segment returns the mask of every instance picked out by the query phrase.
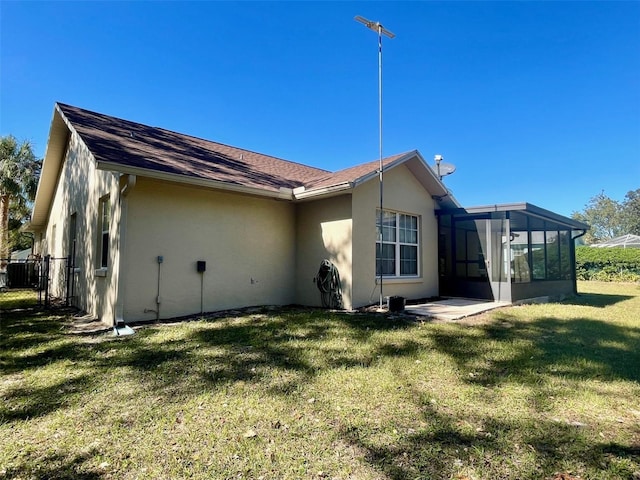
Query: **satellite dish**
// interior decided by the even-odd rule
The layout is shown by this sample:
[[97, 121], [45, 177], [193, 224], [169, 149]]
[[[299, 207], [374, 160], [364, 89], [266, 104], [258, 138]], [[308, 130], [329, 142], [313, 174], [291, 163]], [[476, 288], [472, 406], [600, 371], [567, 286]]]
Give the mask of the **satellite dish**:
[[455, 165], [448, 163], [444, 163], [444, 162], [439, 165], [439, 176], [442, 177], [454, 173], [456, 169]]
[[445, 176], [449, 175], [455, 172], [456, 168], [454, 164], [443, 162], [443, 158], [442, 155], [435, 155], [434, 158], [436, 165], [434, 170], [440, 180]]

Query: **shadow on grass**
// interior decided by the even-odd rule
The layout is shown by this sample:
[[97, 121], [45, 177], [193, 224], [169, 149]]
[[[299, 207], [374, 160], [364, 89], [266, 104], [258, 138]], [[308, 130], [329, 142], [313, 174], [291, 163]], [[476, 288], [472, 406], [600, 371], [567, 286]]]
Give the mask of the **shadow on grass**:
[[562, 303], [569, 305], [577, 305], [594, 307], [599, 308], [603, 308], [634, 298], [633, 296], [626, 295], [591, 293], [579, 293], [578, 295], [573, 297], [569, 300]]
[[343, 429], [340, 433], [345, 440], [362, 451], [367, 462], [391, 480], [407, 480], [417, 478], [470, 478], [462, 472], [474, 470], [483, 478], [517, 478], [521, 480], [537, 480], [550, 477], [567, 466], [565, 461], [569, 458], [574, 469], [601, 472], [603, 478], [631, 478], [634, 470], [629, 460], [638, 463], [640, 459], [640, 448], [605, 442], [593, 442], [580, 428], [553, 421], [537, 421], [525, 425], [505, 420], [485, 419], [484, 426], [481, 430], [466, 427], [456, 419], [439, 413], [429, 406], [425, 406], [423, 418], [430, 426], [418, 432], [409, 433], [393, 444], [376, 445], [367, 429], [349, 428]]
[[[521, 322], [507, 310], [495, 313], [496, 323], [477, 327], [481, 334], [477, 335], [477, 330], [464, 331], [442, 330], [434, 332], [435, 348], [451, 357], [459, 367], [470, 374], [468, 382], [492, 385], [508, 381], [529, 384], [539, 384], [543, 376], [555, 376], [579, 380], [587, 379], [640, 381], [640, 330], [611, 324], [603, 321], [585, 318], [572, 320], [560, 320], [553, 318], [541, 318], [526, 322]], [[509, 356], [493, 360], [487, 365], [480, 367], [473, 366], [478, 357], [491, 357], [491, 351], [496, 349], [511, 352]]]
[[8, 421], [25, 420], [42, 416], [69, 405], [81, 397], [87, 391], [91, 389], [94, 383], [92, 377], [88, 375], [82, 375], [76, 377], [64, 379], [44, 387], [28, 387], [8, 388], [3, 397], [8, 400], [0, 404], [0, 423]]
[[[269, 393], [286, 395], [328, 369], [370, 366], [381, 358], [407, 357], [418, 354], [428, 346], [448, 356], [457, 364], [467, 382], [489, 386], [508, 382], [540, 385], [541, 378], [552, 376], [587, 379], [639, 381], [640, 334], [637, 329], [622, 327], [587, 318], [568, 321], [546, 318], [521, 323], [508, 309], [495, 313], [495, 324], [467, 328], [451, 325], [415, 329], [416, 324], [377, 316], [361, 316], [298, 310], [279, 314], [257, 315], [199, 323], [195, 328], [185, 330], [180, 339], [162, 337], [172, 327], [145, 328], [132, 337], [94, 343], [63, 334], [59, 317], [3, 318], [0, 356], [3, 375], [38, 369], [56, 362], [81, 362], [84, 374], [72, 377], [73, 367], [67, 367], [67, 379], [39, 388], [15, 387], [5, 384], [0, 419], [11, 422], [41, 416], [85, 399], [99, 378], [115, 368], [124, 368], [143, 389], [151, 389], [159, 395], [192, 394], [233, 382], [253, 382]], [[459, 465], [479, 465], [488, 458], [496, 465], [504, 465], [503, 457], [518, 461], [511, 450], [519, 444], [533, 460], [530, 466], [517, 469], [519, 479], [535, 479], [550, 475], [569, 457], [596, 470], [611, 457], [638, 457], [637, 449], [615, 444], [587, 442], [582, 429], [558, 422], [533, 420], [527, 426], [504, 420], [487, 419], [482, 430], [464, 427], [459, 419], [428, 404], [420, 405], [427, 428], [408, 433], [392, 445], [378, 443], [367, 428], [348, 427], [338, 432], [341, 438], [365, 452], [366, 461], [391, 479], [428, 478], [449, 478], [457, 474]], [[36, 478], [100, 478], [99, 473], [81, 469], [87, 458], [75, 457], [60, 465], [58, 476], [51, 470]], [[382, 336], [377, 334], [408, 329], [411, 336]], [[27, 465], [11, 474], [17, 476], [32, 474]], [[278, 377], [278, 381], [264, 381], [263, 373]], [[498, 478], [505, 472], [493, 472], [485, 478]], [[421, 391], [410, 396], [420, 403]], [[63, 460], [51, 458], [51, 465]]]
[[99, 453], [94, 449], [87, 453], [67, 456], [62, 454], [51, 454], [47, 455], [43, 458], [39, 458], [35, 461], [26, 462], [17, 467], [6, 469], [5, 478], [25, 478], [47, 480], [95, 480], [104, 478], [102, 472], [95, 471], [95, 469], [88, 469], [85, 464], [94, 456]]
[[[581, 426], [574, 426], [561, 421], [530, 419], [525, 426], [509, 420], [484, 419], [484, 428], [478, 431], [461, 428], [460, 418], [447, 415], [428, 405], [423, 405], [424, 422], [431, 426], [425, 431], [408, 435], [392, 446], [371, 442], [375, 437], [366, 430], [351, 429], [341, 432], [346, 440], [366, 452], [367, 461], [390, 478], [396, 480], [415, 478], [465, 478], [464, 468], [481, 469], [483, 478], [513, 478], [514, 471], [519, 479], [531, 480], [550, 477], [567, 466], [567, 459], [577, 468], [593, 472], [602, 472], [602, 478], [630, 478], [640, 462], [639, 444], [623, 445], [614, 442], [594, 441]], [[545, 381], [553, 377], [579, 381], [588, 380], [640, 382], [640, 329], [622, 326], [590, 318], [567, 320], [545, 317], [523, 322], [508, 309], [494, 313], [494, 323], [466, 328], [450, 325], [430, 330], [427, 334], [433, 341], [433, 348], [453, 360], [463, 374], [462, 379], [468, 384], [489, 387], [510, 383], [531, 385], [535, 394], [531, 400], [534, 405], [539, 395], [539, 409], [547, 408]], [[604, 307], [632, 297], [616, 295], [596, 295], [583, 300], [585, 305]], [[513, 452], [514, 445], [522, 448], [521, 453]], [[522, 458], [529, 458], [528, 462], [522, 463]]]
[[[41, 416], [65, 407], [75, 391], [90, 392], [93, 379], [97, 382], [112, 375], [114, 369], [121, 369], [122, 374], [137, 379], [142, 390], [150, 390], [169, 397], [178, 394], [187, 395], [217, 388], [221, 385], [240, 381], [258, 384], [263, 381], [263, 375], [284, 376], [263, 385], [266, 390], [276, 394], [288, 394], [322, 371], [333, 368], [367, 367], [381, 356], [399, 356], [418, 351], [421, 346], [417, 343], [398, 342], [370, 347], [367, 342], [374, 333], [413, 327], [410, 322], [390, 321], [382, 316], [365, 317], [319, 311], [285, 310], [280, 314], [246, 316], [240, 321], [223, 318], [215, 321], [203, 322], [179, 339], [163, 337], [172, 328], [162, 326], [142, 329], [132, 337], [112, 338], [105, 335], [95, 341], [64, 333], [65, 317], [48, 315], [42, 312], [15, 312], [3, 316], [0, 343], [0, 366], [3, 375], [18, 375], [60, 365], [60, 375], [74, 376], [74, 364], [87, 373], [87, 377], [77, 377], [41, 388], [11, 388], [11, 381], [2, 385], [6, 402], [0, 411], [5, 419], [11, 421]], [[324, 342], [339, 334], [345, 336], [344, 348], [335, 348]], [[354, 345], [361, 346], [358, 352], [351, 350]]]
[[91, 362], [95, 361], [95, 353], [99, 346], [83, 343], [78, 337], [65, 334], [65, 326], [66, 316], [40, 310], [26, 311], [4, 312], [0, 324], [0, 371], [4, 374], [11, 374], [40, 368], [61, 361], [77, 362], [82, 361]]
[[[252, 315], [239, 320], [223, 319], [203, 323], [189, 332], [184, 340], [149, 341], [168, 327], [143, 329], [136, 335], [122, 340], [89, 344], [62, 332], [62, 319], [39, 314], [31, 317], [4, 316], [0, 352], [0, 365], [6, 374], [42, 367], [58, 361], [81, 362], [98, 376], [115, 367], [127, 367], [148, 388], [171, 391], [181, 386], [186, 392], [236, 381], [261, 382], [261, 372], [271, 369], [291, 374], [286, 382], [273, 387], [286, 393], [324, 370], [335, 368], [367, 367], [380, 359], [416, 355], [428, 345], [453, 359], [465, 374], [466, 381], [487, 386], [508, 382], [538, 384], [544, 376], [559, 376], [578, 379], [626, 380], [640, 381], [640, 333], [637, 329], [627, 328], [587, 318], [568, 321], [542, 318], [529, 322], [520, 322], [508, 309], [495, 313], [496, 323], [472, 328], [442, 328], [426, 330], [414, 339], [388, 337], [384, 342], [371, 342], [371, 335], [414, 328], [414, 323], [377, 316], [334, 314], [323, 311], [285, 311], [278, 315]], [[497, 349], [510, 353], [491, 360], [491, 352]], [[475, 365], [477, 358], [490, 358], [479, 367]], [[344, 336], [341, 346], [335, 340], [337, 336]]]
[[2, 330], [2, 337], [0, 341], [5, 342], [12, 342], [8, 345], [15, 348], [24, 348], [19, 342], [21, 335], [38, 334], [54, 335], [60, 332], [62, 325], [62, 318], [40, 309], [23, 309], [6, 312], [2, 312], [0, 319], [0, 326]]
[[[263, 368], [274, 368], [295, 373], [301, 382], [329, 368], [344, 368], [369, 365], [381, 355], [400, 355], [407, 352], [409, 348], [413, 351], [418, 350], [418, 344], [389, 346], [355, 354], [348, 347], [358, 344], [365, 344], [375, 332], [409, 328], [414, 325], [409, 322], [390, 321], [382, 317], [366, 317], [329, 313], [320, 311], [294, 312], [272, 317], [258, 315], [254, 320], [237, 324], [229, 323], [218, 328], [203, 328], [193, 332], [192, 341], [218, 352], [211, 356], [211, 366], [205, 375], [208, 382], [215, 383], [228, 381], [258, 379], [256, 372]], [[338, 331], [345, 333], [346, 348], [338, 348], [322, 343], [327, 339], [332, 339]]]

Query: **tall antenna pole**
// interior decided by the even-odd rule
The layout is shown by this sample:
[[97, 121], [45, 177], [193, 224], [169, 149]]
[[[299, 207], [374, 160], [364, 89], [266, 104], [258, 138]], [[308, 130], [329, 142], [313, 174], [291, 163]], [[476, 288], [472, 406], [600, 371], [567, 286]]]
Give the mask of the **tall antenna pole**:
[[380, 293], [379, 296], [379, 308], [383, 309], [383, 270], [382, 265], [383, 215], [383, 144], [382, 101], [382, 36], [383, 34], [390, 38], [394, 38], [396, 35], [384, 28], [380, 22], [374, 22], [366, 19], [360, 16], [356, 16], [355, 20], [365, 25], [365, 26], [378, 34], [378, 87], [379, 133], [379, 180], [380, 190], [379, 195], [380, 199], [379, 212], [379, 226], [380, 230], [379, 234], [381, 265], [380, 263], [379, 282]]

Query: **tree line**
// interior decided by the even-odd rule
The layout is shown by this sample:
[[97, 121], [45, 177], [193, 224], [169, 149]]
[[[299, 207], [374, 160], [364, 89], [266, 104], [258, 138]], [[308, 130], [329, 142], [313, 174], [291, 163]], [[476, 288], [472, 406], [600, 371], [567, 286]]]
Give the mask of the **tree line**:
[[572, 218], [588, 224], [591, 228], [583, 238], [586, 244], [593, 244], [628, 234], [640, 235], [640, 188], [627, 193], [622, 201], [617, 201], [605, 195], [604, 191], [591, 198], [582, 211], [573, 212]]

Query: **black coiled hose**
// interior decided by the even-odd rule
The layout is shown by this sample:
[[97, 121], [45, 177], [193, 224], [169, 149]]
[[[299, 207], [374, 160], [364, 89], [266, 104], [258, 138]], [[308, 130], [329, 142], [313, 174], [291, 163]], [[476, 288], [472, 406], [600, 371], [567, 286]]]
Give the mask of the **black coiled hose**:
[[321, 300], [323, 308], [338, 309], [342, 309], [343, 307], [340, 276], [338, 270], [333, 263], [326, 259], [321, 262], [321, 264], [316, 279], [316, 284], [321, 293]]

